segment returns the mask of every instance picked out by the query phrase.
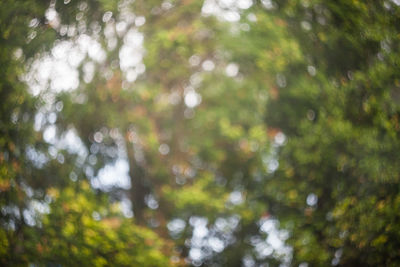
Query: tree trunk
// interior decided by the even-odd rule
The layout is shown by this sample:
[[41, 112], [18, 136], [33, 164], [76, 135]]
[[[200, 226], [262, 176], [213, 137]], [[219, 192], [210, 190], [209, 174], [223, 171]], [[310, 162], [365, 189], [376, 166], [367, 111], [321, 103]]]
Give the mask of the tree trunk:
[[128, 140], [126, 140], [126, 144], [127, 152], [129, 167], [129, 175], [131, 183], [130, 199], [132, 203], [132, 210], [134, 214], [134, 217], [137, 223], [143, 225], [145, 224], [144, 212], [146, 208], [145, 200], [145, 196], [149, 193], [149, 188], [146, 184], [145, 170], [141, 164], [136, 160], [135, 155], [134, 145]]

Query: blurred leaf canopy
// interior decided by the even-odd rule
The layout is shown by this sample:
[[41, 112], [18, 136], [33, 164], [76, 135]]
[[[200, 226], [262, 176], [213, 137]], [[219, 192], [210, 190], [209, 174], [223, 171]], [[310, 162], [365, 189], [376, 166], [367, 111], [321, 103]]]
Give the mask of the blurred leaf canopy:
[[400, 262], [400, 124], [400, 9], [398, 1], [316, 0], [273, 1], [231, 0], [167, 0], [75, 1], [3, 0], [0, 4], [0, 163], [0, 265], [5, 266], [364, 266], [398, 266]]

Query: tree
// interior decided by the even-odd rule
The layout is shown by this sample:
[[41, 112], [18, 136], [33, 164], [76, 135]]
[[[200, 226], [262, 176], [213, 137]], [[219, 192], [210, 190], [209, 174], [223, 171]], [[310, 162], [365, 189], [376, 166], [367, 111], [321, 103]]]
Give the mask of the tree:
[[[206, 266], [309, 266], [313, 265], [368, 266], [398, 264], [398, 209], [399, 113], [398, 49], [399, 8], [395, 2], [353, 1], [236, 1], [108, 1], [4, 2], [0, 4], [1, 50], [0, 67], [6, 78], [0, 82], [1, 105], [0, 166], [1, 239], [0, 259], [1, 265], [81, 265], [154, 266], [183, 265]], [[121, 169], [108, 174], [108, 180], [129, 179], [125, 185], [103, 186], [102, 175], [113, 165]], [[57, 72], [70, 73], [68, 78], [58, 79]], [[64, 70], [57, 71], [56, 61], [62, 62]]]
[[[240, 264], [243, 252], [252, 249], [245, 241], [247, 228], [257, 232], [258, 226], [254, 219], [263, 209], [246, 210], [244, 204], [236, 205], [247, 197], [247, 188], [258, 186], [249, 179], [263, 172], [261, 157], [265, 152], [266, 139], [262, 113], [265, 106], [265, 98], [259, 87], [252, 88], [252, 82], [240, 82], [240, 76], [236, 80], [228, 75], [237, 76], [237, 64], [230, 62], [230, 58], [222, 53], [218, 38], [225, 36], [226, 24], [216, 21], [213, 16], [205, 17], [201, 14], [202, 3], [190, 1], [172, 6], [138, 2], [129, 7], [139, 19], [145, 14], [146, 23], [139, 27], [132, 21], [118, 38], [117, 49], [123, 50], [129, 40], [144, 40], [146, 72], [134, 81], [130, 81], [129, 74], [138, 70], [141, 65], [125, 67], [120, 53], [109, 51], [105, 61], [95, 65], [98, 70], [92, 81], [82, 85], [73, 93], [60, 94], [58, 100], [64, 104], [57, 123], [59, 129], [73, 128], [97, 162], [92, 167], [94, 177], [106, 162], [114, 162], [118, 156], [110, 157], [109, 150], [120, 151], [123, 159], [129, 163], [129, 176], [132, 188], [122, 193], [119, 187], [111, 194], [117, 198], [128, 197], [131, 201], [135, 222], [143, 226], [154, 227], [160, 236], [174, 239], [182, 257], [190, 256], [195, 264], [218, 262], [222, 264]], [[204, 221], [211, 236], [196, 237], [193, 230]], [[213, 258], [226, 246], [231, 246], [233, 251], [217, 260]], [[218, 221], [232, 222], [231, 229], [220, 229], [214, 224]], [[103, 28], [114, 27], [120, 23], [117, 15], [113, 20], [106, 22]], [[122, 69], [112, 69], [110, 62], [118, 62]], [[231, 194], [238, 196], [239, 200], [232, 204], [229, 199]], [[242, 231], [237, 225], [241, 217], [245, 217]], [[226, 75], [224, 69], [229, 66], [234, 69], [232, 74]], [[87, 99], [83, 102], [76, 101], [81, 94]], [[206, 241], [219, 244], [213, 249]], [[248, 88], [249, 95], [243, 92]]]
[[398, 48], [396, 40], [398, 35], [399, 9], [396, 3], [344, 1], [317, 1], [311, 2], [293, 1], [277, 5], [276, 13], [287, 23], [287, 27], [296, 39], [304, 59], [298, 62], [292, 60], [276, 77], [277, 89], [270, 89], [270, 100], [267, 104], [266, 121], [269, 128], [277, 128], [285, 134], [288, 142], [278, 150], [279, 167], [266, 184], [264, 192], [272, 213], [280, 220], [282, 227], [290, 231], [289, 243], [293, 249], [293, 265], [307, 263], [311, 265], [370, 266], [382, 265], [393, 266], [398, 264], [398, 239], [397, 216], [399, 176], [398, 161], [399, 131], [398, 124], [399, 104], [396, 97], [398, 89]]
[[[141, 228], [123, 217], [117, 204], [110, 203], [107, 196], [99, 192], [95, 193], [86, 182], [72, 182], [69, 177], [74, 180], [85, 176], [83, 170], [76, 167], [76, 162], [80, 160], [78, 155], [67, 150], [56, 148], [43, 139], [44, 130], [36, 126], [38, 113], [43, 116], [43, 108], [51, 117], [51, 112], [60, 110], [60, 104], [54, 105], [46, 99], [46, 94], [32, 96], [23, 80], [23, 75], [32, 63], [34, 58], [46, 53], [60, 33], [53, 28], [58, 28], [57, 21], [51, 20], [49, 14], [54, 10], [54, 3], [48, 4], [35, 1], [16, 2], [4, 0], [1, 4], [1, 68], [5, 76], [0, 85], [2, 103], [1, 108], [1, 135], [0, 139], [1, 151], [0, 161], [1, 175], [1, 223], [0, 238], [1, 242], [0, 263], [6, 266], [23, 266], [29, 263], [38, 265], [65, 264], [92, 266], [104, 266], [112, 262], [120, 266], [168, 266], [170, 262], [169, 257], [174, 255], [170, 247], [150, 230]], [[69, 15], [77, 12], [73, 7]], [[52, 118], [47, 122], [51, 124]]]

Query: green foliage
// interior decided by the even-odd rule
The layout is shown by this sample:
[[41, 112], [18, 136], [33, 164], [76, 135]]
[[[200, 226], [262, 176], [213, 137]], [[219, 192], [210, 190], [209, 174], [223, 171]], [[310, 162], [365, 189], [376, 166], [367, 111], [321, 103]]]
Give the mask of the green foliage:
[[169, 261], [168, 257], [171, 253], [153, 232], [133, 224], [120, 213], [117, 206], [110, 206], [106, 199], [95, 195], [85, 181], [70, 187], [65, 188], [61, 191], [54, 188], [49, 189], [48, 194], [51, 199], [49, 207], [49, 213], [43, 215], [41, 227], [27, 234], [31, 243], [25, 245], [30, 253], [30, 261], [44, 266], [48, 263], [85, 266], [169, 266]]
[[[307, 59], [300, 71], [297, 64], [288, 67], [285, 72], [287, 86], [283, 86], [267, 105], [267, 124], [284, 132], [288, 140], [278, 153], [280, 166], [266, 185], [266, 192], [272, 199], [271, 208], [283, 225], [292, 223], [289, 241], [293, 248], [293, 266], [302, 262], [317, 266], [332, 264], [344, 266], [372, 266], [381, 265], [394, 266], [399, 263], [395, 252], [400, 245], [394, 237], [398, 235], [390, 223], [398, 220], [395, 210], [399, 184], [398, 167], [399, 153], [398, 102], [393, 96], [398, 89], [396, 60], [399, 56], [397, 43], [398, 33], [398, 6], [392, 3], [348, 1], [316, 1], [306, 4], [295, 1], [280, 6], [278, 13], [288, 14], [288, 27], [299, 39], [302, 51]], [[312, 200], [315, 195], [318, 199], [317, 203]], [[383, 211], [393, 210], [390, 214]]]
[[[0, 82], [0, 264], [6, 266], [167, 266], [171, 265], [220, 266], [328, 266], [395, 266], [399, 264], [399, 198], [400, 148], [399, 7], [396, 1], [256, 1], [247, 7], [244, 0], [229, 4], [218, 0], [210, 15], [210, 1], [33, 1], [6, 1], [0, 2], [0, 71], [4, 76]], [[44, 81], [48, 60], [60, 60], [63, 45], [77, 54], [63, 59], [79, 81], [75, 88], [57, 89], [54, 82], [56, 70]], [[108, 167], [121, 162], [126, 163], [130, 187], [103, 187], [98, 179]], [[111, 180], [118, 180], [120, 173], [110, 173]], [[31, 90], [37, 82], [41, 85], [38, 93]]]

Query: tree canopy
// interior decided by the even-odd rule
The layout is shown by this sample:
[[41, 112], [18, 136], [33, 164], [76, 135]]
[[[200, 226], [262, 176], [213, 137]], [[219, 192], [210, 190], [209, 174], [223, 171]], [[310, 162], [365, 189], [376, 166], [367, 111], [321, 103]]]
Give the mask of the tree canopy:
[[5, 0], [0, 3], [0, 130], [0, 264], [6, 266], [345, 266], [396, 266], [400, 264], [400, 152], [400, 46], [400, 9], [398, 1], [314, 0], [274, 1], [229, 0], [181, 1], [132, 0], [42, 1], [35, 0], [13, 1]]

